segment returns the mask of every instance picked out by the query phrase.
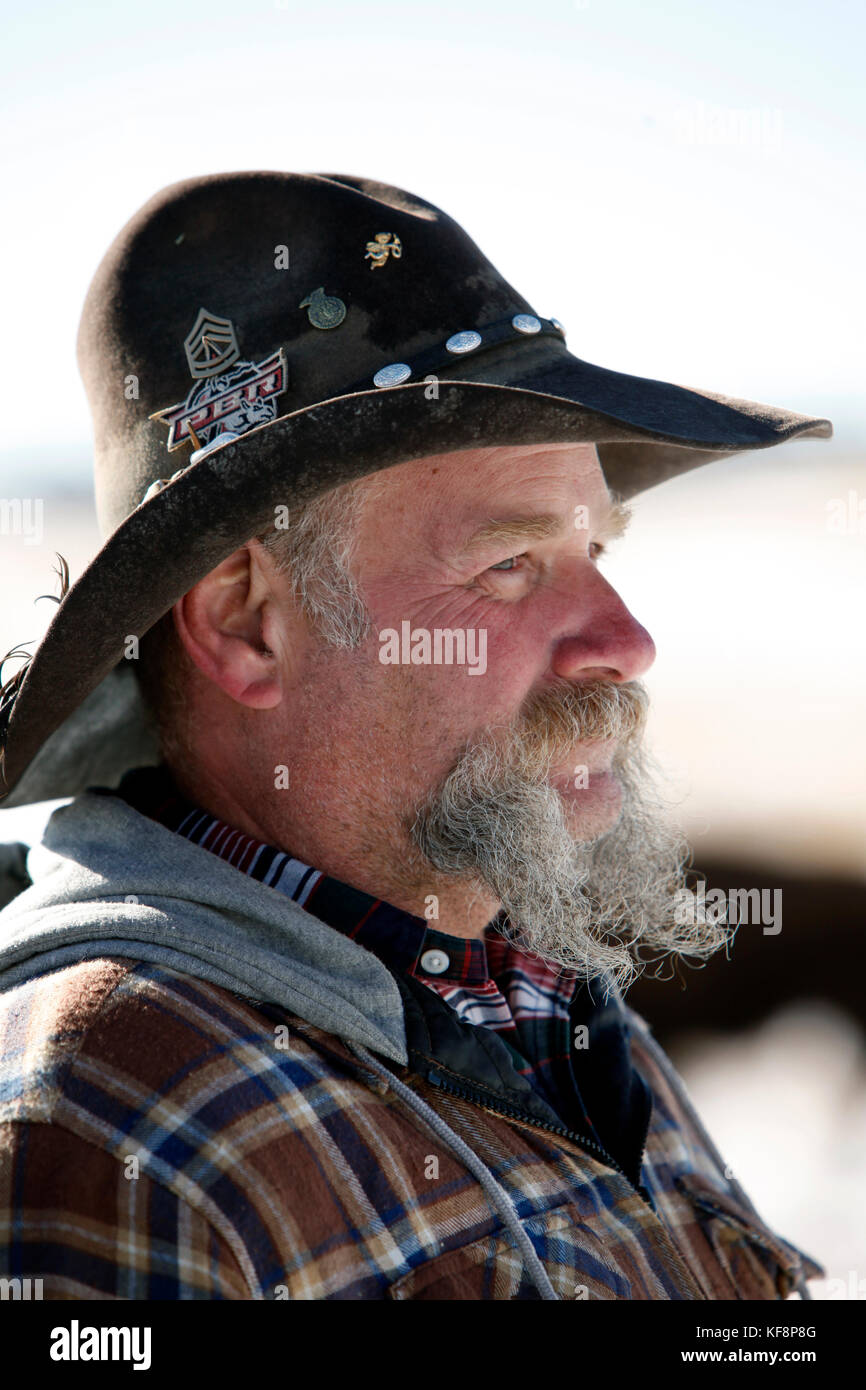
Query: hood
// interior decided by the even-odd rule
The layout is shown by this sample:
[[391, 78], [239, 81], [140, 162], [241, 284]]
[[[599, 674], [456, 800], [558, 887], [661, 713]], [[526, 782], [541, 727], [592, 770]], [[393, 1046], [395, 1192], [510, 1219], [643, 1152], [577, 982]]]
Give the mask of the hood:
[[509, 1194], [482, 1160], [438, 1114], [366, 1049], [407, 1066], [408, 1054], [402, 997], [394, 978], [378, 958], [279, 893], [137, 811], [106, 789], [84, 792], [50, 816], [41, 843], [28, 852], [20, 843], [0, 847], [0, 940], [0, 991], [87, 958], [118, 956], [160, 964], [261, 1002], [274, 1003], [344, 1040], [363, 1065], [368, 1085], [386, 1081], [421, 1123], [471, 1170], [512, 1236], [542, 1299], [558, 1298]]
[[238, 872], [236, 868], [142, 814], [114, 795], [91, 789], [53, 812], [40, 843], [27, 852], [24, 876], [24, 845], [3, 846], [0, 856], [0, 902], [11, 899], [0, 913], [0, 991], [82, 960], [109, 955], [145, 960], [203, 979], [251, 999], [280, 1005], [313, 1025], [405, 1065], [408, 1060], [402, 998], [393, 977], [377, 957], [275, 890]]

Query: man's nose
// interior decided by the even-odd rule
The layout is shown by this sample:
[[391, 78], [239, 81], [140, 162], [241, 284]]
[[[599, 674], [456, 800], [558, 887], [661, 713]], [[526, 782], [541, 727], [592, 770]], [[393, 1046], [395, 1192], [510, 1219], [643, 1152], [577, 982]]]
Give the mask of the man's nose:
[[552, 667], [556, 675], [569, 680], [606, 680], [622, 682], [638, 679], [650, 668], [656, 658], [656, 648], [650, 633], [635, 619], [618, 594], [603, 576], [594, 567], [589, 578], [582, 577], [571, 629], [559, 637], [554, 648]]

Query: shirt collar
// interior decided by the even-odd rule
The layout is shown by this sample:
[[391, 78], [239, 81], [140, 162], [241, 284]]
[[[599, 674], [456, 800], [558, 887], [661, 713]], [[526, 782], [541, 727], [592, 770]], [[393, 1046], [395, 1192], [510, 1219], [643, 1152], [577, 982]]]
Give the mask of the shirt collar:
[[239, 831], [181, 796], [166, 766], [135, 769], [125, 775], [116, 793], [134, 808], [221, 857], [250, 876], [285, 894], [319, 919], [376, 953], [389, 968], [404, 971], [423, 980], [479, 988], [491, 979], [489, 952], [499, 960], [508, 945], [497, 927], [498, 917], [486, 926], [484, 939], [466, 939], [439, 931], [429, 921], [379, 899], [324, 873], [284, 852]]

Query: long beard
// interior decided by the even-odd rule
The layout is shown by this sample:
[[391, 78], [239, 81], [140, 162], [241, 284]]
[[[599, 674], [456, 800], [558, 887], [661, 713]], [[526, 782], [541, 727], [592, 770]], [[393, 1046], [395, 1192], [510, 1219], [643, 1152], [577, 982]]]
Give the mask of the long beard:
[[[532, 698], [520, 720], [501, 736], [494, 729], [466, 749], [444, 782], [417, 811], [409, 832], [420, 853], [439, 872], [486, 886], [503, 905], [495, 925], [508, 939], [585, 980], [603, 976], [624, 991], [651, 960], [680, 955], [706, 959], [729, 940], [730, 928], [707, 920], [677, 921], [675, 912], [685, 881], [690, 849], [681, 831], [669, 818], [658, 771], [641, 746], [648, 703], [645, 690], [637, 681], [619, 685], [597, 681], [577, 686], [561, 681]], [[551, 769], [574, 757], [575, 745], [603, 741], [616, 743], [612, 766], [622, 789], [622, 808], [614, 826], [590, 840], [578, 840], [571, 831], [562, 796], [546, 779]]]

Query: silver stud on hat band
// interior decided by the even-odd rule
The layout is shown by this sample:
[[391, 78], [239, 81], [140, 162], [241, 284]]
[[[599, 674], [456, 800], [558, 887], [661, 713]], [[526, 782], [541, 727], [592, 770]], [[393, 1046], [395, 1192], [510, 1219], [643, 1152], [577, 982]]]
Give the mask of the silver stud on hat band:
[[141, 499], [140, 505], [148, 501], [181, 476], [188, 468], [197, 463], [203, 458], [239, 438], [238, 434], [228, 431], [223, 431], [207, 444], [196, 450], [190, 456], [187, 465], [177, 471], [169, 478], [160, 478], [155, 480], [148, 486]]
[[149, 500], [160, 492], [171, 483], [181, 476], [186, 470], [183, 468], [174, 473], [170, 478], [160, 478], [153, 481], [148, 487], [142, 497], [140, 505]]
[[407, 380], [412, 374], [412, 368], [407, 363], [393, 363], [382, 368], [373, 376], [373, 384], [377, 387], [387, 387], [399, 385]]
[[515, 329], [524, 334], [534, 334], [539, 332], [542, 326], [540, 321], [536, 316], [527, 314], [517, 314], [512, 319], [512, 324]]
[[226, 444], [239, 439], [238, 435], [229, 431], [223, 431], [202, 447], [191, 454], [189, 462], [192, 464], [197, 462], [204, 457], [222, 447]]
[[462, 354], [472, 351], [480, 345], [482, 340], [481, 335], [475, 331], [463, 331], [452, 335], [446, 342], [445, 346], [448, 351], [455, 354]]
[[161, 478], [153, 481], [146, 489], [141, 499], [140, 505], [148, 501], [165, 487], [167, 486], [171, 479]]

